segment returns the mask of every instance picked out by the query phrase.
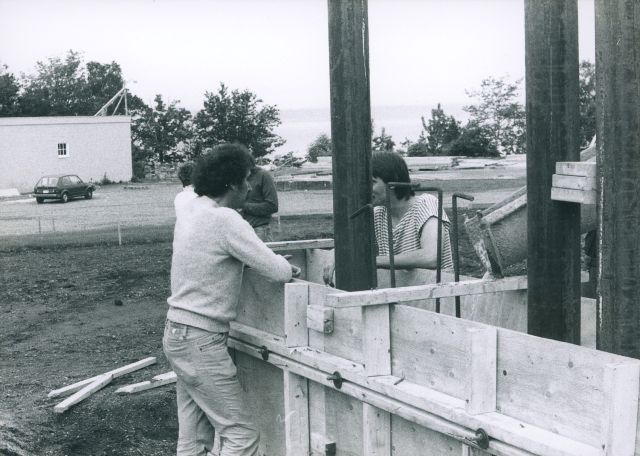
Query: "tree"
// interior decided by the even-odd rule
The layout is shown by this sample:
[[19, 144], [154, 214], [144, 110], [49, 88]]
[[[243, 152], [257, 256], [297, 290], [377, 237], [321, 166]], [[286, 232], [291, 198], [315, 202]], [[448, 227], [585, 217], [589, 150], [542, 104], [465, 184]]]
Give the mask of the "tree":
[[579, 101], [580, 123], [580, 143], [582, 147], [588, 146], [593, 137], [596, 133], [596, 92], [595, 69], [595, 65], [589, 61], [585, 60], [580, 63], [579, 70]]
[[500, 154], [492, 138], [493, 132], [487, 127], [470, 122], [461, 130], [459, 137], [448, 145], [448, 154], [471, 157], [498, 157]]
[[318, 158], [322, 156], [332, 156], [332, 145], [330, 137], [326, 134], [322, 133], [309, 145], [306, 158], [309, 162], [316, 163]]
[[392, 139], [392, 135], [387, 135], [384, 127], [382, 127], [380, 135], [372, 137], [372, 151], [394, 151], [395, 143]]
[[14, 75], [8, 71], [7, 65], [0, 65], [0, 117], [14, 116], [19, 113], [19, 96], [20, 86], [18, 81]]
[[460, 123], [452, 116], [447, 116], [442, 108], [439, 102], [437, 108], [431, 110], [431, 117], [426, 123], [424, 117], [421, 118], [423, 127], [423, 134], [420, 136], [425, 139], [426, 155], [446, 155], [449, 153], [446, 146], [460, 137]]
[[22, 83], [24, 90], [20, 101], [23, 115], [34, 116], [65, 115], [89, 115], [89, 103], [87, 102], [86, 83], [84, 70], [80, 53], [70, 50], [64, 60], [57, 58], [51, 58], [46, 62], [37, 61], [35, 75], [23, 75]]
[[508, 82], [504, 77], [498, 78], [490, 77], [482, 81], [480, 90], [467, 91], [467, 95], [478, 99], [480, 104], [464, 106], [464, 110], [470, 114], [472, 124], [486, 128], [490, 133], [490, 138], [494, 143], [498, 151], [502, 154], [518, 154], [525, 153], [526, 116], [524, 106], [517, 100], [521, 79], [514, 82]]
[[156, 160], [161, 163], [170, 163], [183, 161], [191, 155], [190, 143], [193, 138], [192, 116], [190, 112], [177, 106], [177, 100], [166, 105], [161, 95], [156, 95], [154, 108], [144, 108], [134, 113], [132, 125], [132, 140], [135, 146], [134, 162]]
[[272, 152], [286, 142], [272, 130], [280, 124], [279, 111], [275, 106], [267, 105], [261, 106], [262, 100], [249, 90], [240, 91], [234, 90], [230, 92], [222, 82], [216, 93], [205, 92], [204, 108], [198, 112], [195, 118], [198, 140], [198, 152], [207, 147], [211, 147], [224, 142], [238, 142], [248, 147], [255, 158], [260, 157]]

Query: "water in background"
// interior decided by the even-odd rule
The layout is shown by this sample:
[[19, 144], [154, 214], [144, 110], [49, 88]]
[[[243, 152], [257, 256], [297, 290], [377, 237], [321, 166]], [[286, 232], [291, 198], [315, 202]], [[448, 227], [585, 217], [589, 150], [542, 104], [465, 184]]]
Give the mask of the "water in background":
[[[330, 135], [330, 108], [312, 108], [310, 109], [297, 109], [281, 110], [280, 115], [282, 123], [274, 132], [284, 138], [287, 142], [275, 152], [277, 156], [292, 151], [299, 156], [306, 155], [308, 146], [322, 133]], [[415, 142], [422, 131], [421, 117], [430, 118], [432, 106], [374, 106], [371, 111], [374, 124], [374, 134], [379, 135], [383, 126], [387, 135], [391, 135], [397, 147], [407, 138]], [[462, 110], [463, 103], [443, 103], [442, 107], [446, 115], [452, 115], [458, 120], [465, 123], [468, 118], [468, 114]]]

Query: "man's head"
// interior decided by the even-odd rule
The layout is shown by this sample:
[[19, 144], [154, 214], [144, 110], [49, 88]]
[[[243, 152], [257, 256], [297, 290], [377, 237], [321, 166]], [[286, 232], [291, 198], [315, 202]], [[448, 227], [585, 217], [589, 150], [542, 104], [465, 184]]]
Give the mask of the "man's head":
[[194, 190], [199, 196], [208, 196], [214, 198], [225, 196], [232, 196], [232, 206], [242, 207], [249, 188], [246, 179], [251, 169], [251, 156], [246, 147], [240, 144], [221, 144], [200, 156], [195, 166], [192, 175]]
[[[385, 185], [390, 182], [410, 183], [409, 171], [405, 161], [401, 156], [394, 152], [376, 152], [372, 154], [371, 164], [374, 181], [378, 180]], [[399, 199], [407, 199], [416, 193], [409, 187], [396, 187], [394, 190], [395, 196]], [[376, 199], [376, 188], [374, 190], [373, 200], [380, 199], [380, 194]]]
[[193, 171], [193, 167], [194, 167], [192, 162], [188, 162], [183, 164], [179, 167], [177, 175], [181, 182], [184, 187], [191, 185], [192, 180], [191, 176]]

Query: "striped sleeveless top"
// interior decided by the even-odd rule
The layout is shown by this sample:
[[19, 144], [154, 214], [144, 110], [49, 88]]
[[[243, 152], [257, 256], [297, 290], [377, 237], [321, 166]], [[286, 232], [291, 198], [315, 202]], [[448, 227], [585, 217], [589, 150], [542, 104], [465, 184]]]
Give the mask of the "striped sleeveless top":
[[[427, 193], [415, 196], [411, 206], [397, 225], [393, 228], [394, 254], [420, 249], [420, 237], [423, 225], [432, 217], [437, 219], [438, 213], [438, 201], [436, 197]], [[374, 225], [376, 242], [378, 250], [378, 255], [389, 255], [389, 249], [386, 206], [375, 206], [374, 211]], [[443, 210], [442, 241], [442, 269], [453, 269], [452, 253], [449, 234], [451, 223]]]

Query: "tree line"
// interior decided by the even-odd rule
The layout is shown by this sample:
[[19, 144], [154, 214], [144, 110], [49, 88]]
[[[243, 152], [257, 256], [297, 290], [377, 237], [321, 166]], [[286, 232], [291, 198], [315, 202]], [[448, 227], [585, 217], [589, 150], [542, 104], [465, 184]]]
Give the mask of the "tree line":
[[[159, 93], [150, 107], [134, 93], [128, 96], [129, 113], [132, 117], [132, 143], [134, 175], [143, 178], [146, 163], [174, 163], [194, 159], [205, 149], [222, 142], [240, 142], [248, 146], [257, 159], [273, 152], [286, 142], [273, 131], [281, 122], [278, 106], [266, 104], [250, 90], [232, 90], [221, 82], [217, 90], [204, 93], [203, 108], [194, 114], [179, 105], [179, 100], [166, 101]], [[526, 141], [526, 116], [519, 95], [522, 80], [510, 81], [505, 77], [489, 77], [482, 81], [480, 88], [466, 92], [475, 102], [464, 107], [470, 118], [464, 125], [452, 115], [447, 115], [439, 102], [428, 118], [421, 116], [422, 130], [417, 139], [404, 139], [398, 146], [383, 126], [377, 135], [372, 129], [372, 150], [394, 150], [407, 156], [429, 156], [448, 155], [489, 157], [525, 153]], [[34, 73], [15, 76], [6, 65], [0, 64], [0, 117], [16, 116], [95, 115], [125, 84], [120, 65], [115, 62], [105, 64], [92, 61], [84, 63], [81, 53], [69, 50], [64, 58], [53, 58], [37, 62]], [[580, 65], [580, 142], [586, 146], [595, 133], [595, 72], [593, 63], [584, 60]], [[320, 156], [331, 156], [331, 138], [322, 133], [308, 146], [306, 159], [313, 162]], [[273, 160], [276, 165], [299, 165], [305, 160], [291, 152]], [[112, 114], [125, 114], [122, 102]]]
[[[480, 88], [465, 93], [476, 102], [463, 107], [470, 117], [464, 126], [453, 115], [447, 115], [439, 102], [429, 118], [421, 117], [422, 129], [417, 139], [413, 140], [406, 138], [397, 145], [391, 136], [387, 134], [384, 128], [377, 134], [372, 134], [372, 150], [395, 151], [408, 156], [448, 156], [493, 157], [526, 153], [526, 121], [525, 108], [518, 100], [523, 79], [511, 81], [506, 77], [488, 77], [481, 82]], [[581, 61], [579, 69], [579, 101], [580, 123], [579, 140], [582, 147], [586, 147], [595, 134], [595, 65], [588, 61]], [[308, 148], [308, 159], [315, 162], [319, 156], [331, 156], [331, 138], [326, 134], [320, 134]]]

